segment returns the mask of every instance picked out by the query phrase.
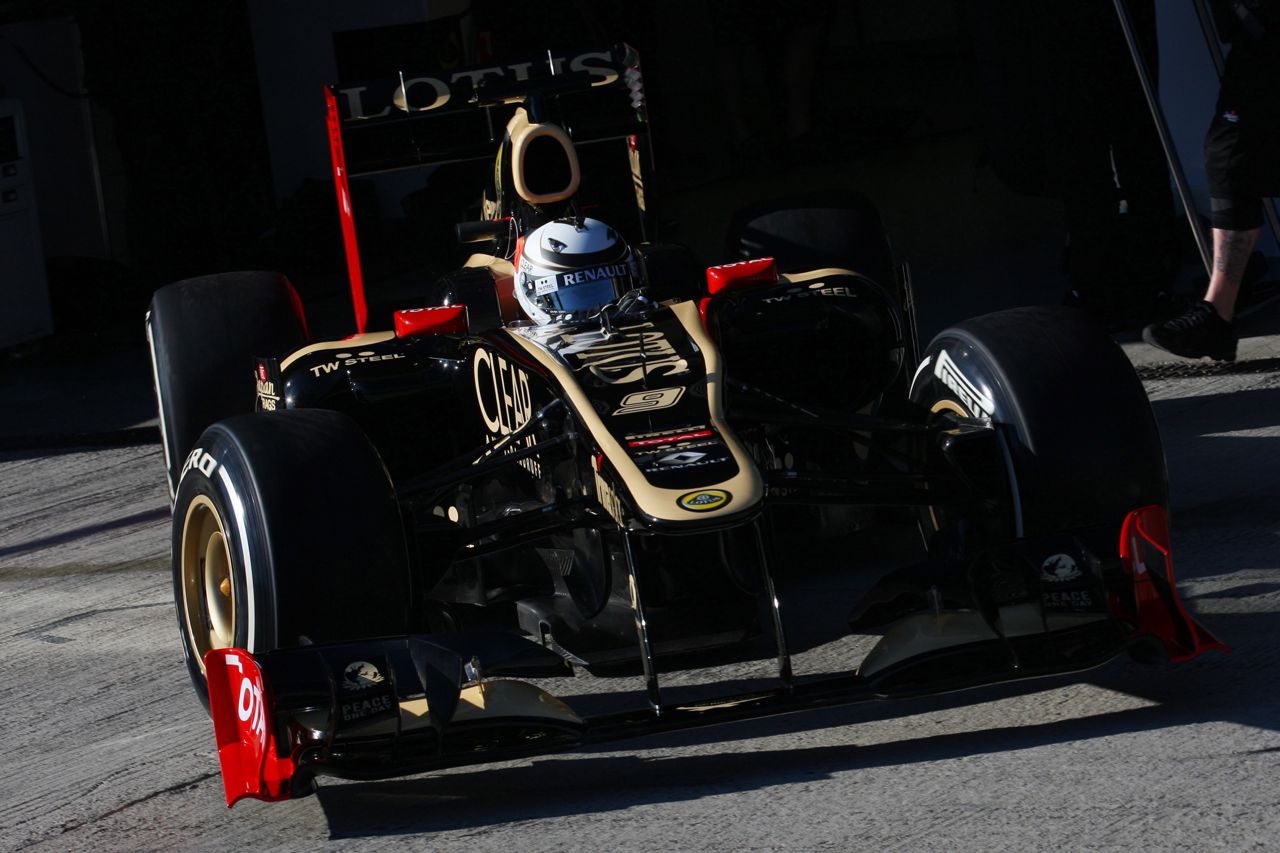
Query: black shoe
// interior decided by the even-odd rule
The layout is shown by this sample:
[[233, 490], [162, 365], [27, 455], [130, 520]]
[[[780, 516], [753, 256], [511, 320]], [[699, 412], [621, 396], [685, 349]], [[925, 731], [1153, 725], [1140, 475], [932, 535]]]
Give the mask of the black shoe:
[[1198, 358], [1207, 357], [1222, 361], [1235, 361], [1238, 337], [1232, 323], [1223, 320], [1210, 303], [1201, 301], [1180, 316], [1162, 323], [1148, 325], [1143, 330], [1142, 338], [1148, 343], [1176, 355], [1187, 358]]

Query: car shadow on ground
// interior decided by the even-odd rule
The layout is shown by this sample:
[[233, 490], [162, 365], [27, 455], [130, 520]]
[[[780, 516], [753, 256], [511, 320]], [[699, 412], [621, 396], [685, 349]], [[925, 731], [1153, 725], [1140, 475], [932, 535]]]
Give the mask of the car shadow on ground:
[[[1166, 397], [1152, 401], [1151, 405], [1167, 442], [1172, 435], [1183, 439], [1192, 435], [1203, 438], [1230, 432], [1273, 428], [1280, 420], [1280, 379], [1269, 375], [1258, 381], [1269, 383], [1268, 387], [1247, 388], [1209, 394], [1195, 392], [1193, 396]], [[1280, 468], [1280, 457], [1275, 457], [1272, 466]], [[1267, 464], [1268, 459], [1260, 456], [1258, 462]]]
[[1247, 388], [1199, 396], [1169, 397], [1153, 401], [1153, 408], [1159, 421], [1169, 470], [1173, 545], [1179, 581], [1195, 580], [1229, 567], [1222, 566], [1223, 555], [1228, 553], [1236, 569], [1270, 564], [1280, 526], [1280, 514], [1274, 507], [1275, 483], [1280, 481], [1280, 456], [1270, 449], [1274, 427], [1280, 420], [1280, 382], [1266, 376], [1272, 387]]
[[156, 508], [135, 513], [107, 521], [77, 527], [67, 531], [27, 540], [11, 546], [0, 547], [0, 558], [7, 558], [66, 544], [107, 532], [169, 520], [172, 511], [167, 508]]

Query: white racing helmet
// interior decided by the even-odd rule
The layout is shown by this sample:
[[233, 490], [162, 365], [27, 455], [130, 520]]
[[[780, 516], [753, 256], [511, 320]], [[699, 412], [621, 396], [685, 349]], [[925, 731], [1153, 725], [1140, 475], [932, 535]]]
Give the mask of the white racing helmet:
[[613, 228], [594, 218], [555, 220], [532, 231], [526, 237], [516, 273], [515, 293], [522, 310], [535, 324], [584, 319], [634, 288], [637, 280], [636, 266], [630, 248]]

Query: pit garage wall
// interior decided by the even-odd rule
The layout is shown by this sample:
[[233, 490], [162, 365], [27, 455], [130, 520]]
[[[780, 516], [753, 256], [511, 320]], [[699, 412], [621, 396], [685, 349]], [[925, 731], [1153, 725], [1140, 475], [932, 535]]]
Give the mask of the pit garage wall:
[[68, 16], [6, 25], [0, 28], [0, 96], [19, 100], [26, 118], [30, 155], [31, 182], [35, 192], [45, 255], [52, 257], [110, 257], [111, 244], [99, 162], [93, 139], [94, 110], [92, 100], [83, 96], [84, 78], [78, 23]]
[[[360, 4], [339, 0], [250, 0], [249, 10], [267, 137], [269, 142], [274, 194], [278, 203], [298, 191], [306, 180], [327, 180], [330, 169], [322, 86], [339, 81], [333, 38], [334, 32], [419, 23], [465, 12], [469, 7], [467, 0], [382, 0], [375, 4]], [[378, 176], [377, 180], [379, 203], [383, 216], [400, 217], [399, 198], [422, 185], [410, 175]]]
[[61, 17], [0, 26], [0, 115], [6, 119], [7, 136], [0, 143], [8, 150], [0, 177], [0, 349], [52, 334], [54, 330], [45, 257], [108, 257], [110, 246], [100, 172], [94, 144], [92, 104], [83, 93], [83, 77], [78, 26], [72, 18]]
[[[251, 0], [249, 7], [276, 198], [278, 202], [295, 193], [307, 179], [326, 180], [329, 166], [320, 87], [339, 78], [332, 37], [335, 32], [418, 23], [467, 12], [469, 0], [386, 0], [368, 6], [335, 0]], [[1199, 210], [1209, 209], [1201, 151], [1203, 136], [1216, 99], [1217, 79], [1191, 2], [1158, 2], [1161, 101]], [[881, 41], [920, 37], [917, 8], [898, 10], [876, 2], [863, 2], [859, 19], [866, 30], [861, 37]], [[399, 198], [419, 185], [409, 176], [378, 177], [379, 201], [383, 216], [400, 217]], [[1274, 255], [1275, 246], [1266, 235], [1263, 244]], [[681, 13], [662, 6], [663, 17]], [[950, 15], [938, 14], [936, 20], [950, 19]]]

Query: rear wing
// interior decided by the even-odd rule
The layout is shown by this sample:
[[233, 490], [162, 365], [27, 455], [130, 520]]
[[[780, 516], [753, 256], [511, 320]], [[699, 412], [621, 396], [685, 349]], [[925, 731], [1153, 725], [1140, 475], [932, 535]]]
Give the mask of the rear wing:
[[507, 121], [517, 106], [524, 105], [535, 120], [554, 122], [567, 130], [576, 146], [613, 140], [627, 140], [642, 221], [647, 218], [644, 203], [644, 173], [652, 169], [647, 114], [639, 53], [625, 43], [606, 49], [582, 50], [504, 64], [430, 73], [402, 72], [395, 78], [330, 85], [325, 91], [331, 159], [358, 332], [366, 331], [367, 311], [348, 178], [495, 157]]

